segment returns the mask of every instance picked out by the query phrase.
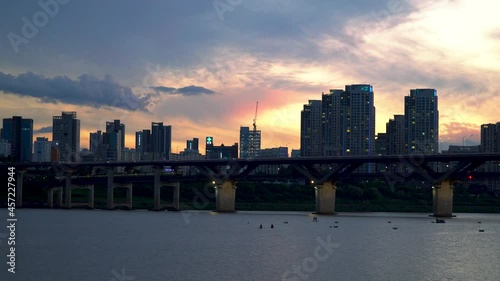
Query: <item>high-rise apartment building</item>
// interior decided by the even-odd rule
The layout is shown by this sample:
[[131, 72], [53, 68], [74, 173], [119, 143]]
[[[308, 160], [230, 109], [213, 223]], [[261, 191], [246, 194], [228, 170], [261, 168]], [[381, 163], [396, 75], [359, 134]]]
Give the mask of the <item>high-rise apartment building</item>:
[[57, 144], [58, 148], [59, 148], [60, 160], [64, 162], [70, 162], [79, 161], [80, 145], [80, 121], [77, 117], [77, 112], [62, 112], [62, 116], [53, 116], [53, 132], [52, 141]]
[[345, 90], [330, 90], [330, 94], [323, 94], [323, 101], [322, 124], [324, 151], [326, 156], [339, 156], [370, 155], [375, 154], [375, 118], [374, 95], [372, 86], [367, 84], [345, 85]]
[[3, 119], [3, 131], [2, 129], [3, 138], [10, 143], [11, 155], [13, 162], [29, 162], [32, 160], [33, 146], [33, 119], [25, 119], [20, 116], [14, 116], [11, 118], [7, 118]]
[[118, 133], [119, 130], [120, 132], [120, 141], [121, 145], [119, 148], [120, 152], [121, 151], [125, 148], [125, 124], [123, 124], [119, 121], [121, 120], [115, 120], [113, 121], [107, 121], [106, 124], [106, 133]]
[[153, 156], [155, 160], [164, 160], [169, 158], [171, 152], [172, 130], [172, 126], [164, 126], [162, 122], [152, 122], [151, 137], [152, 148]]
[[322, 148], [322, 100], [309, 100], [309, 103], [304, 105], [301, 114], [301, 134], [300, 143], [301, 157], [316, 156], [322, 156], [323, 153]]
[[430, 154], [437, 154], [439, 151], [439, 121], [438, 102], [437, 91], [434, 89], [410, 89], [410, 95], [405, 97], [405, 121], [407, 133], [406, 135], [407, 153]]
[[387, 143], [388, 141], [387, 154], [390, 155], [402, 155], [407, 154], [406, 139], [405, 115], [394, 115], [394, 118], [389, 120], [389, 121], [386, 125]]
[[257, 158], [261, 147], [261, 130], [252, 130], [248, 127], [242, 126], [240, 128], [240, 158]]
[[499, 122], [495, 124], [483, 124], [480, 129], [481, 131], [481, 140], [480, 151], [486, 153], [493, 153], [500, 152], [500, 122]]
[[125, 136], [124, 134], [125, 130], [125, 125], [120, 123], [120, 120], [115, 120], [111, 122], [110, 121], [106, 122], [106, 131], [103, 135], [103, 144], [107, 146], [106, 151], [106, 160], [119, 161], [123, 160], [121, 155], [124, 150], [124, 146]]

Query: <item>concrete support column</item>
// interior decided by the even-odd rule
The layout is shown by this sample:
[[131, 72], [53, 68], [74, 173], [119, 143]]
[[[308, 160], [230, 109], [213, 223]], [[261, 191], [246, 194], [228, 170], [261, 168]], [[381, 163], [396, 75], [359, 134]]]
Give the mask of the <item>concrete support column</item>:
[[71, 173], [66, 173], [65, 175], [66, 181], [64, 189], [65, 188], [64, 194], [65, 192], [65, 208], [71, 208], [71, 204], [72, 204], [71, 200], [72, 194], [71, 177]]
[[327, 181], [320, 185], [315, 186], [316, 208], [316, 214], [334, 214], [335, 208], [336, 190], [336, 186], [335, 182]]
[[235, 182], [231, 181], [225, 181], [221, 184], [218, 184], [216, 188], [216, 212], [235, 212], [235, 204], [236, 186]]
[[23, 199], [23, 180], [25, 171], [21, 170], [15, 170], [17, 177], [16, 182], [17, 180], [16, 187], [16, 207], [22, 207]]
[[60, 187], [57, 189], [58, 195], [58, 199], [57, 201], [58, 207], [62, 207], [63, 205], [63, 189], [64, 188]]
[[114, 188], [113, 178], [114, 176], [114, 172], [112, 168], [108, 168], [107, 171], [107, 209], [113, 209], [114, 207], [114, 200], [113, 196]]
[[438, 184], [434, 184], [432, 188], [433, 194], [433, 215], [436, 217], [452, 217], [453, 201], [453, 184], [450, 180], [446, 180]]
[[162, 169], [158, 167], [154, 167], [154, 196], [153, 209], [156, 210], [160, 210], [161, 208], [161, 199], [160, 195], [161, 185], [161, 173]]
[[58, 207], [62, 207], [63, 205], [63, 187], [55, 187], [48, 190], [48, 204], [49, 208], [53, 208], [54, 206], [54, 193], [58, 194], [57, 195], [57, 205]]
[[49, 208], [53, 208], [54, 207], [53, 204], [53, 196], [54, 190], [52, 187], [50, 190], [49, 188], [48, 195], [48, 206]]
[[180, 210], [179, 206], [180, 196], [180, 182], [176, 182], [174, 185], [173, 194], [173, 208], [178, 211], [179, 210]]
[[127, 189], [126, 197], [126, 201], [130, 209], [133, 209], [133, 186], [131, 183]]
[[89, 188], [88, 200], [89, 204], [89, 208], [93, 209], [94, 207], [94, 185], [91, 185]]

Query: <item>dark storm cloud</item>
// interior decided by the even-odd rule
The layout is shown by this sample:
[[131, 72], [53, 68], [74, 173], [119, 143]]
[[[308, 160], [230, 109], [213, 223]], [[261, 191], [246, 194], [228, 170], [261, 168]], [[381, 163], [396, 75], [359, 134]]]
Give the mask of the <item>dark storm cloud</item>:
[[37, 130], [34, 130], [33, 133], [34, 134], [48, 133], [52, 133], [53, 129], [53, 127], [51, 126], [46, 126], [48, 127], [43, 127]]
[[136, 95], [130, 88], [120, 85], [109, 75], [105, 76], [102, 80], [87, 74], [80, 76], [77, 80], [73, 80], [65, 76], [61, 76], [50, 78], [30, 72], [20, 74], [16, 76], [4, 73], [0, 71], [0, 91], [10, 94], [36, 98], [41, 102], [46, 103], [63, 103], [77, 105], [85, 105], [99, 108], [104, 107], [112, 107], [124, 109], [131, 111], [148, 111], [147, 107], [151, 104], [151, 99], [155, 96], [150, 94], [141, 96]]
[[170, 94], [175, 95], [193, 96], [198, 95], [211, 95], [215, 94], [215, 92], [209, 89], [200, 86], [196, 86], [192, 85], [186, 87], [178, 88], [166, 87], [162, 86], [152, 87], [151, 88], [158, 92]]

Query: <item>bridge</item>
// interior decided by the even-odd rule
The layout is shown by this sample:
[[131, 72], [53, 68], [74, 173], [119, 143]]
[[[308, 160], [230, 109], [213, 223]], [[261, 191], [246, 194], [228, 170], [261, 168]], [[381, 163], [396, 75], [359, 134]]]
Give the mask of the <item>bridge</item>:
[[[354, 179], [380, 177], [384, 178], [388, 183], [401, 182], [411, 179], [417, 179], [431, 183], [433, 188], [433, 215], [437, 217], [452, 217], [453, 201], [453, 182], [464, 180], [473, 172], [475, 179], [484, 178], [500, 178], [500, 173], [481, 173], [476, 171], [477, 168], [488, 163], [500, 163], [500, 153], [483, 153], [479, 154], [435, 154], [431, 155], [419, 154], [384, 156], [317, 157], [252, 159], [186, 160], [166, 160], [119, 162], [110, 161], [102, 162], [52, 163], [0, 163], [1, 168], [15, 167], [17, 176], [17, 204], [22, 207], [22, 197], [23, 175], [33, 169], [51, 169], [65, 178], [65, 185], [53, 187], [49, 192], [49, 206], [53, 206], [53, 194], [58, 193], [59, 203], [62, 204], [62, 198], [64, 193], [66, 208], [72, 208], [71, 191], [75, 188], [85, 188], [90, 190], [88, 206], [93, 207], [93, 186], [90, 182], [84, 183], [72, 176], [80, 167], [92, 168], [101, 167], [106, 170], [107, 196], [107, 206], [110, 210], [116, 206], [113, 200], [113, 192], [115, 188], [126, 188], [128, 192], [126, 206], [131, 207], [132, 201], [132, 180], [121, 180], [113, 171], [118, 167], [128, 168], [150, 166], [153, 171], [152, 175], [141, 180], [152, 181], [154, 186], [154, 210], [163, 209], [160, 199], [161, 187], [170, 187], [174, 188], [172, 204], [167, 206], [178, 210], [180, 181], [193, 180], [193, 176], [175, 176], [165, 177], [162, 173], [164, 168], [194, 167], [200, 174], [194, 178], [202, 177], [213, 183], [216, 189], [216, 212], [235, 212], [236, 182], [243, 180], [255, 180], [253, 173], [259, 166], [274, 165], [286, 165], [291, 166], [310, 182], [315, 189], [316, 203], [316, 214], [333, 214], [335, 210], [336, 187], [337, 183]], [[396, 164], [403, 169], [392, 169]], [[99, 180], [98, 177], [92, 177], [88, 180]]]

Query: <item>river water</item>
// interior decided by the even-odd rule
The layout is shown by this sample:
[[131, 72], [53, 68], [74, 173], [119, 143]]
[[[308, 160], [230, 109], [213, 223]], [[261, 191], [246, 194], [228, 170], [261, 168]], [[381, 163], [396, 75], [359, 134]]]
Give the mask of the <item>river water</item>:
[[[167, 212], [84, 210], [16, 209], [16, 274], [7, 272], [7, 232], [5, 225], [0, 232], [0, 243], [2, 258], [0, 280], [45, 281], [143, 281], [166, 280], [379, 280], [500, 280], [500, 214], [460, 214], [442, 224], [437, 224], [426, 214], [404, 213], [342, 213], [335, 216], [318, 216], [318, 222], [313, 222], [313, 215], [305, 212], [240, 212], [227, 214], [199, 211]], [[5, 216], [2, 223], [7, 225]]]

